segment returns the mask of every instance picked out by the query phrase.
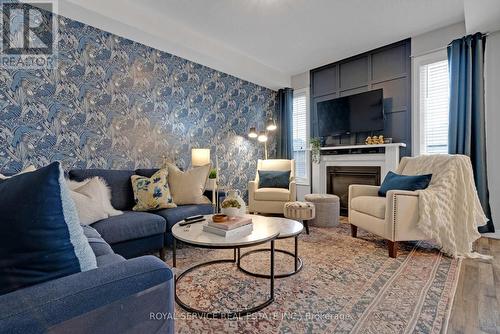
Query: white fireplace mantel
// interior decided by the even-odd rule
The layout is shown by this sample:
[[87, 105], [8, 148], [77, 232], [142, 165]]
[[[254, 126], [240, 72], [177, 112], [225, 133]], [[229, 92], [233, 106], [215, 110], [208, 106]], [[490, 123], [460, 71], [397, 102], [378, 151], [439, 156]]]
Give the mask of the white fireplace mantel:
[[405, 143], [392, 143], [390, 144], [364, 145], [334, 146], [330, 147], [323, 147], [320, 149], [324, 151], [375, 148], [384, 148], [384, 153], [367, 153], [324, 155], [320, 155], [320, 162], [312, 165], [312, 189], [313, 193], [327, 193], [327, 167], [332, 166], [376, 166], [380, 167], [381, 175], [381, 180], [383, 180], [388, 172], [397, 170], [400, 158], [399, 155], [400, 147], [406, 147]]

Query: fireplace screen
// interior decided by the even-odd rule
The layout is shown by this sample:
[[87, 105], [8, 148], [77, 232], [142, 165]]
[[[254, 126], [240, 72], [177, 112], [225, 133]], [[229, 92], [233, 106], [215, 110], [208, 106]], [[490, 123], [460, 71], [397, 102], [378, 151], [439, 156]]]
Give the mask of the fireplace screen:
[[353, 184], [376, 185], [380, 185], [380, 178], [381, 176], [380, 167], [376, 166], [329, 166], [327, 169], [327, 193], [337, 195], [340, 199], [340, 211], [341, 215], [346, 216], [348, 215], [348, 191], [349, 185]]

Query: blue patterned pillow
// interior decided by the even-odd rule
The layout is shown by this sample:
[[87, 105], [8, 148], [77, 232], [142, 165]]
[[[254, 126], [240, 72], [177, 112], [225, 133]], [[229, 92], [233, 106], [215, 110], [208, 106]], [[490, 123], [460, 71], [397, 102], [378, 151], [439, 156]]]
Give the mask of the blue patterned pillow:
[[259, 188], [283, 188], [288, 189], [290, 180], [290, 171], [266, 171], [258, 170], [259, 178]]
[[432, 174], [420, 175], [400, 175], [393, 172], [389, 172], [386, 176], [378, 192], [378, 196], [385, 197], [388, 190], [405, 190], [412, 191], [419, 190], [427, 188], [432, 178]]
[[0, 182], [0, 243], [1, 247], [0, 258], [0, 295], [25, 287], [80, 272], [96, 268], [96, 258], [80, 226], [76, 207], [65, 184], [64, 173], [58, 161], [47, 166], [30, 173], [22, 174]]

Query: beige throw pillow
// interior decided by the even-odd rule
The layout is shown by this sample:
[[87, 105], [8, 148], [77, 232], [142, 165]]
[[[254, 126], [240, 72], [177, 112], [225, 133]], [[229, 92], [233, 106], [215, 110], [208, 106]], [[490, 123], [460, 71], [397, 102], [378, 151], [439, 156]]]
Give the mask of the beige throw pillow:
[[210, 164], [204, 165], [206, 166], [195, 167], [185, 172], [182, 171], [174, 165], [170, 163], [166, 163], [169, 172], [168, 177], [168, 181], [173, 200], [177, 205], [198, 204], [211, 204], [210, 200], [205, 196], [203, 194], [205, 190], [206, 183], [210, 169]]
[[76, 206], [81, 224], [89, 225], [103, 219], [122, 214], [124, 212], [114, 209], [111, 203], [111, 192], [105, 181], [99, 177], [94, 177], [85, 180], [82, 182], [67, 180], [67, 185], [70, 190], [70, 194]]

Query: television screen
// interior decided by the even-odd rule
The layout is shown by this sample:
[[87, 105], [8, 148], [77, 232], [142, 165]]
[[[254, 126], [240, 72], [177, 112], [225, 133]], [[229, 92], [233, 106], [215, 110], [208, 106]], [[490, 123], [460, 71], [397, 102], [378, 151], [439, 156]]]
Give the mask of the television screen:
[[320, 137], [333, 136], [361, 132], [372, 132], [379, 131], [384, 129], [383, 96], [383, 90], [379, 89], [366, 92], [321, 102], [317, 103], [317, 115], [319, 134]]

